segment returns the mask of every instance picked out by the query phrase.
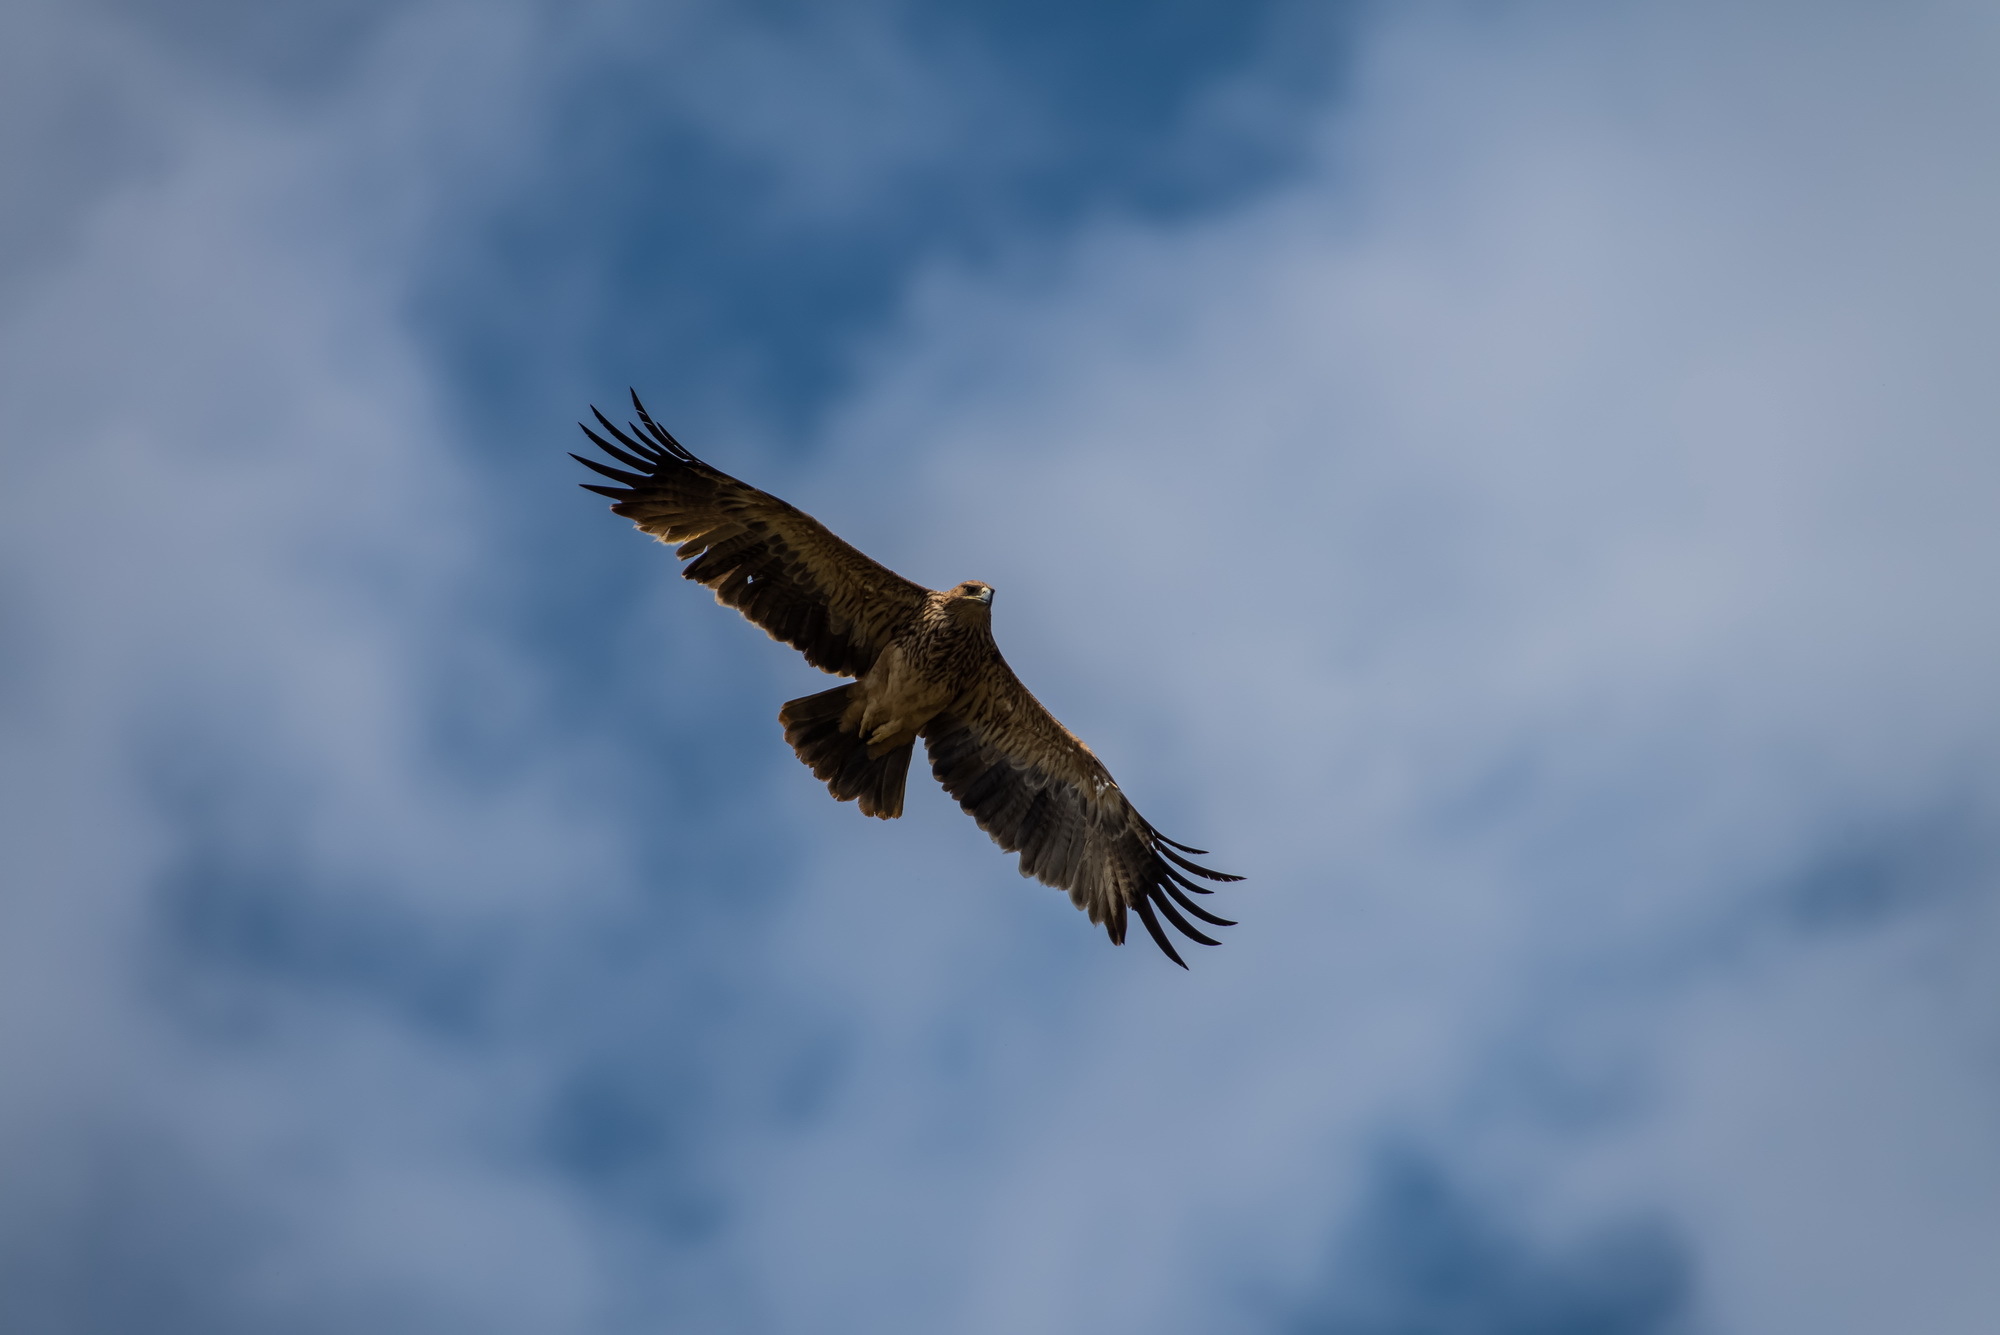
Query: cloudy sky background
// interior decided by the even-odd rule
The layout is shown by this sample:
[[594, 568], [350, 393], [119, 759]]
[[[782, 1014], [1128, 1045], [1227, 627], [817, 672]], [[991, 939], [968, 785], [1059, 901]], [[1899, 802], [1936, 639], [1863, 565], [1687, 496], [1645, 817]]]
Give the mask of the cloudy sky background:
[[[1643, 1332], [1987, 1332], [2000, 1298], [2000, 448], [2000, 12], [1988, 4], [768, 5], [14, 2], [0, 16], [0, 1273], [0, 1327], [26, 1332], [1248, 1331], [1332, 1335], [1624, 1335]], [[1115, 951], [923, 781], [893, 826], [834, 805], [783, 745], [774, 710], [825, 680], [675, 577], [667, 557], [574, 488], [574, 419], [635, 385], [689, 444], [926, 584], [988, 579], [1009, 659], [1163, 828], [1252, 879], [1216, 906], [1244, 921], [1183, 975], [1144, 943]]]

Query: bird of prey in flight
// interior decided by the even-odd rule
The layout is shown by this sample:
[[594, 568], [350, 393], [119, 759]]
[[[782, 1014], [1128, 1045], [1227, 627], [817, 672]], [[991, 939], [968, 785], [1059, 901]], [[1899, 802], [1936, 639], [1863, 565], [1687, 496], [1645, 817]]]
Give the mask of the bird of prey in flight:
[[1117, 944], [1123, 944], [1130, 909], [1169, 958], [1186, 968], [1159, 917], [1194, 942], [1218, 944], [1187, 920], [1234, 926], [1199, 906], [1186, 892], [1212, 893], [1193, 878], [1225, 883], [1242, 879], [1189, 861], [1205, 852], [1168, 839], [1140, 816], [1094, 753], [1039, 703], [1008, 667], [991, 635], [992, 586], [971, 579], [943, 592], [926, 589], [870, 559], [799, 510], [699, 460], [652, 420], [634, 392], [637, 423], [622, 431], [594, 407], [592, 412], [611, 440], [584, 426], [585, 435], [623, 468], [572, 455], [617, 486], [585, 485], [688, 563], [682, 573], [824, 671], [856, 680], [782, 705], [786, 741], [839, 801], [856, 800], [865, 816], [899, 817], [915, 740], [923, 738], [936, 780], [1004, 851], [1020, 853], [1019, 871], [1065, 892]]

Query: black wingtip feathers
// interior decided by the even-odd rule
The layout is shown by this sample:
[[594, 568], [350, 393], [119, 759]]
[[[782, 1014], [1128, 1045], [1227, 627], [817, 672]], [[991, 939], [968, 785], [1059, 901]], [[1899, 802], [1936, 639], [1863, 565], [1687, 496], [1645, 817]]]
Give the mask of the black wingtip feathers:
[[1149, 899], [1141, 895], [1130, 906], [1137, 912], [1155, 943], [1168, 958], [1185, 970], [1189, 967], [1176, 950], [1159, 923]]
[[[706, 469], [702, 463], [651, 417], [634, 389], [630, 396], [640, 422], [621, 429], [593, 404], [590, 411], [600, 430], [580, 421], [577, 426], [604, 455], [636, 471], [637, 476], [609, 468], [599, 461], [576, 454], [570, 456], [597, 472], [632, 487], [661, 476], [662, 469], [677, 464]], [[580, 484], [590, 490], [619, 499], [630, 499], [629, 492], [614, 492], [589, 484]]]
[[652, 419], [639, 397], [635, 388], [629, 388], [632, 404], [645, 433], [653, 438], [660, 448], [685, 463], [698, 464], [699, 460], [674, 437]]

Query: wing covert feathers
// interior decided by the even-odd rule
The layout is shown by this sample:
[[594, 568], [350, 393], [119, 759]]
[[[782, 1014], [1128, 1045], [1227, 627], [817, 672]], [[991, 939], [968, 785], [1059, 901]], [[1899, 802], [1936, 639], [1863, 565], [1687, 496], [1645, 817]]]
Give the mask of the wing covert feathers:
[[611, 508], [663, 543], [676, 544], [684, 576], [713, 590], [719, 602], [734, 608], [773, 637], [798, 649], [814, 667], [855, 678], [866, 673], [894, 631], [920, 608], [927, 591], [862, 554], [805, 513], [702, 462], [653, 421], [634, 392], [633, 406], [639, 420], [622, 431], [594, 407], [593, 414], [606, 436], [581, 423], [584, 433], [619, 467], [579, 455], [571, 456], [618, 486], [583, 485], [615, 501]]
[[1204, 945], [1219, 944], [1189, 921], [1190, 917], [1218, 927], [1235, 924], [1200, 907], [1187, 895], [1212, 893], [1192, 878], [1231, 883], [1242, 878], [1198, 865], [1182, 854], [1200, 852], [1166, 838], [1141, 817], [1096, 757], [1035, 700], [997, 657], [992, 688], [931, 721], [923, 734], [935, 777], [1002, 849], [1020, 854], [1020, 872], [1064, 891], [1118, 945], [1125, 940], [1128, 910], [1136, 913], [1159, 948], [1177, 964], [1187, 967], [1160, 921], [1162, 917], [1181, 935]]

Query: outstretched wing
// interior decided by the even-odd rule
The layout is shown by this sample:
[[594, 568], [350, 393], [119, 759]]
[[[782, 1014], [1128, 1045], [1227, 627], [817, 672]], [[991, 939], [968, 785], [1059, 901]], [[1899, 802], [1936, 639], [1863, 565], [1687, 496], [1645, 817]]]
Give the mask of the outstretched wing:
[[866, 673], [895, 630], [918, 612], [928, 591], [863, 555], [808, 515], [703, 463], [653, 422], [634, 391], [632, 402], [640, 423], [623, 432], [593, 407], [596, 419], [617, 445], [584, 426], [585, 435], [630, 472], [578, 455], [571, 456], [621, 486], [582, 485], [617, 502], [611, 508], [662, 542], [679, 544], [676, 555], [687, 563], [683, 576], [713, 589], [719, 602], [738, 610], [773, 637], [800, 650], [811, 664], [830, 673], [858, 677]]
[[1184, 936], [1206, 945], [1219, 944], [1190, 923], [1181, 911], [1214, 926], [1235, 925], [1199, 907], [1185, 892], [1212, 893], [1189, 877], [1232, 883], [1242, 878], [1195, 865], [1182, 854], [1204, 852], [1165, 838], [1139, 815], [1099, 760], [1025, 689], [996, 652], [984, 686], [922, 730], [936, 778], [1003, 850], [1020, 853], [1020, 872], [1064, 891], [1117, 945], [1124, 942], [1128, 909], [1136, 912], [1159, 947], [1177, 964], [1187, 967], [1158, 921], [1161, 914]]

